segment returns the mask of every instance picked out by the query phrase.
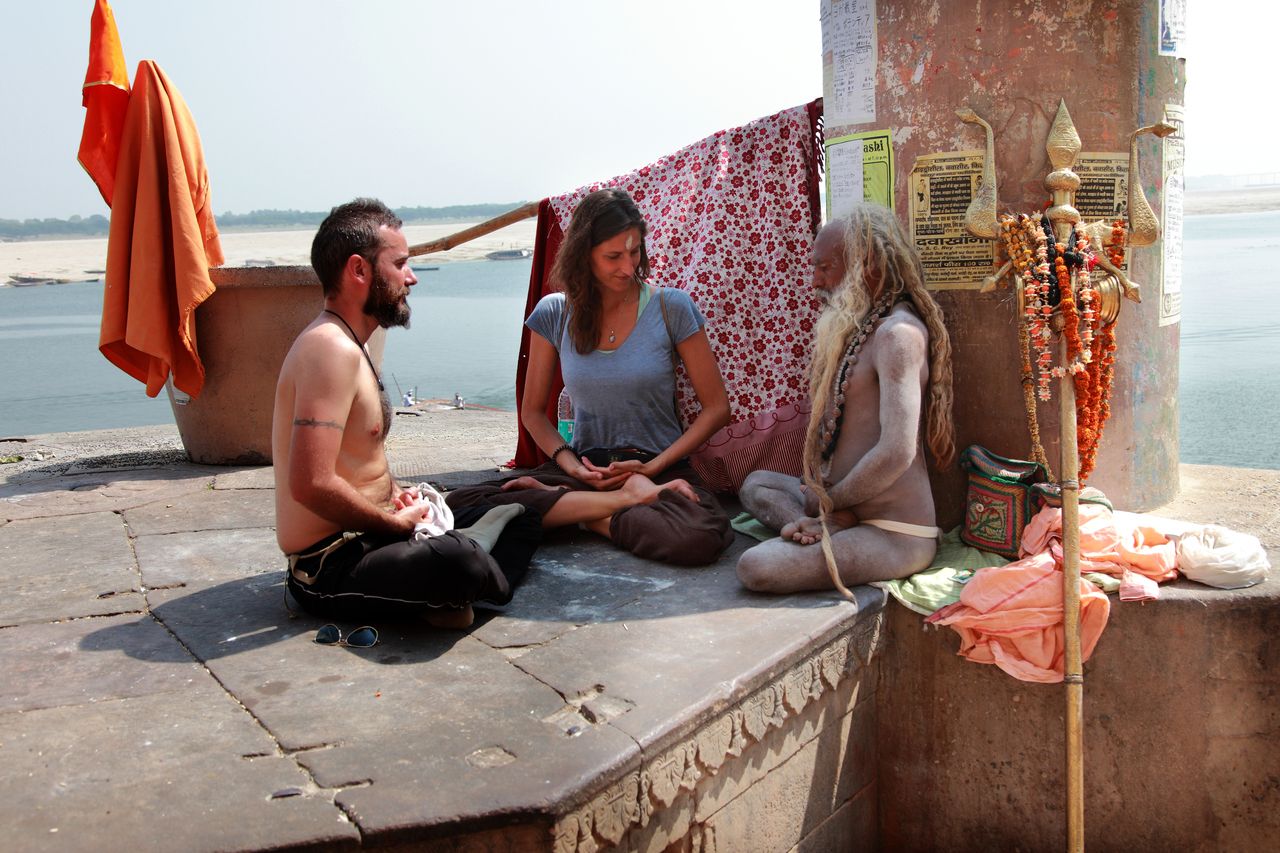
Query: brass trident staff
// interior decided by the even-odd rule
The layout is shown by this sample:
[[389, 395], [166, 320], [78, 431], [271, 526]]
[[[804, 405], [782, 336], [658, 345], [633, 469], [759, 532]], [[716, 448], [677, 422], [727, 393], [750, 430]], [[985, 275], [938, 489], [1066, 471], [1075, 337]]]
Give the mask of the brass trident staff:
[[[1065, 370], [1059, 382], [1060, 406], [1060, 486], [1062, 503], [1064, 620], [1064, 683], [1066, 688], [1067, 816], [1068, 850], [1078, 853], [1084, 849], [1083, 764], [1083, 680], [1079, 612], [1079, 467], [1075, 387], [1071, 372]], [[1098, 321], [1104, 323], [1114, 322], [1119, 310], [1120, 293], [1134, 302], [1140, 302], [1140, 288], [1107, 260], [1102, 241], [1111, 229], [1105, 220], [1080, 226], [1080, 215], [1073, 202], [1081, 181], [1071, 168], [1083, 146], [1062, 100], [1045, 146], [1053, 169], [1043, 182], [1053, 201], [1046, 213], [1058, 242], [1069, 243], [1072, 229], [1089, 241], [1107, 277], [1099, 284]], [[989, 239], [998, 234], [992, 128], [969, 108], [956, 111], [963, 121], [981, 126], [986, 133], [986, 147], [982, 177], [965, 217], [966, 229], [975, 236]], [[1159, 238], [1159, 224], [1141, 189], [1137, 165], [1137, 137], [1149, 132], [1163, 138], [1177, 129], [1171, 125], [1163, 122], [1137, 129], [1130, 138], [1128, 215], [1131, 245], [1149, 245]], [[983, 293], [995, 288], [997, 281], [1013, 268], [1011, 261], [984, 282]], [[1061, 333], [1065, 325], [1062, 312], [1055, 308], [1052, 328]], [[1065, 368], [1069, 362], [1065, 334], [1060, 343], [1060, 363]], [[1015, 276], [1021, 303], [1022, 282]]]

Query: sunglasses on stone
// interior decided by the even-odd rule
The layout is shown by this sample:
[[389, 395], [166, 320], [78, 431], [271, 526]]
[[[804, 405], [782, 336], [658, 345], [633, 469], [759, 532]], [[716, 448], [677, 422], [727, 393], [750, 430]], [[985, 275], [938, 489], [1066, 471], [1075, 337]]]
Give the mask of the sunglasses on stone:
[[377, 630], [371, 626], [362, 626], [350, 632], [345, 638], [339, 628], [332, 624], [326, 624], [317, 631], [313, 641], [318, 644], [344, 646], [356, 648], [367, 648], [378, 644], [379, 636]]

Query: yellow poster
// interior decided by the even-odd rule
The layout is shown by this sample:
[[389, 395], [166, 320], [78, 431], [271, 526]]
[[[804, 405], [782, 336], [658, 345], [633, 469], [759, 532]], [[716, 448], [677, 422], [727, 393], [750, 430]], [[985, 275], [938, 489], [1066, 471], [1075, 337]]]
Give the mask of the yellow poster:
[[984, 278], [993, 272], [994, 242], [970, 235], [964, 228], [964, 218], [980, 180], [983, 156], [983, 151], [958, 151], [923, 155], [917, 159], [908, 182], [910, 235], [922, 259], [927, 287], [931, 289], [979, 289]]
[[854, 204], [863, 201], [873, 202], [893, 209], [893, 157], [890, 131], [886, 129], [847, 135], [827, 141], [825, 147], [825, 167], [827, 187], [827, 219], [831, 220], [848, 213]]

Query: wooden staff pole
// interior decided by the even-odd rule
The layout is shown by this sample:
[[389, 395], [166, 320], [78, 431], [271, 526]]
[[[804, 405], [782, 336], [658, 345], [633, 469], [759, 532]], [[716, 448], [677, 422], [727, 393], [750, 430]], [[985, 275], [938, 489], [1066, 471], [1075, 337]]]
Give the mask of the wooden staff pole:
[[[1064, 631], [1065, 640], [1064, 681], [1066, 689], [1067, 817], [1068, 852], [1079, 853], [1084, 850], [1083, 765], [1083, 682], [1080, 629], [1080, 577], [1079, 554], [1078, 475], [1079, 469], [1075, 390], [1072, 376], [1069, 372], [1060, 381], [1061, 458], [1060, 463], [1061, 481], [1063, 548]], [[1067, 363], [1065, 334], [1061, 346], [1062, 365]]]
[[538, 212], [539, 202], [530, 202], [496, 217], [448, 236], [409, 247], [409, 256], [414, 257], [448, 250], [457, 246], [493, 232], [513, 223], [537, 216]]
[[[1066, 687], [1065, 731], [1067, 790], [1067, 851], [1080, 853], [1084, 850], [1083, 757], [1083, 689], [1079, 613], [1079, 466], [1074, 378], [1071, 373], [1066, 334], [1063, 330], [1060, 346], [1060, 364], [1066, 370], [1059, 383], [1060, 415], [1060, 492], [1062, 500], [1063, 560], [1064, 683]], [[1081, 179], [1071, 170], [1082, 146], [1063, 99], [1050, 131], [1045, 150], [1054, 169], [1045, 179], [1045, 187], [1051, 193], [1052, 204], [1045, 214], [1052, 224], [1054, 235], [1059, 243], [1068, 245], [1073, 227], [1081, 220], [1073, 201]], [[1057, 319], [1061, 324], [1066, 318], [1059, 306]]]

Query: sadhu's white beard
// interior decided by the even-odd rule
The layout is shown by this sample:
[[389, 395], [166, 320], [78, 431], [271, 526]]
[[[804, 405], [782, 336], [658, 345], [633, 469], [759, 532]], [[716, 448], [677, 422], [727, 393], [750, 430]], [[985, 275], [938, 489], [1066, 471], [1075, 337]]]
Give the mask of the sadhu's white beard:
[[856, 330], [870, 307], [864, 288], [854, 285], [848, 276], [828, 297], [815, 328], [815, 338], [811, 374], [811, 397], [816, 401], [818, 397], [818, 389], [829, 389], [851, 336]]

